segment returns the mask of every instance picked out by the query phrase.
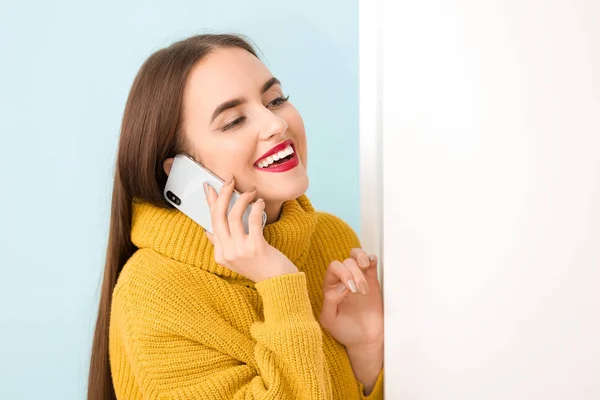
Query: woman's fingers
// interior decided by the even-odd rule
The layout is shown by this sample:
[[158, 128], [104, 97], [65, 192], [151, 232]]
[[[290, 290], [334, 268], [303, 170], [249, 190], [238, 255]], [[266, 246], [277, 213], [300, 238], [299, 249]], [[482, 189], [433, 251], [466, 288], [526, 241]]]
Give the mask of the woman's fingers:
[[212, 216], [212, 211], [214, 207], [214, 205], [218, 196], [213, 188], [206, 182], [205, 183], [204, 181], [203, 186], [206, 196], [207, 202], [209, 206], [209, 209]]
[[360, 293], [364, 294], [368, 294], [369, 288], [367, 281], [364, 275], [357, 262], [352, 258], [347, 258], [343, 263], [352, 274], [355, 285]]
[[372, 254], [370, 255], [369, 256], [370, 264], [368, 268], [364, 271], [365, 276], [368, 278], [373, 278], [378, 279], [377, 271], [378, 267], [378, 257], [373, 254]]
[[350, 282], [352, 281], [353, 277], [348, 268], [338, 261], [333, 261], [329, 266], [324, 279], [323, 288], [324, 301], [320, 316], [321, 321], [334, 321], [337, 316], [339, 305], [350, 292]]
[[342, 263], [336, 260], [330, 264], [325, 277], [323, 285], [323, 292], [326, 293], [331, 290], [334, 290], [344, 292], [338, 284], [342, 283], [346, 289], [354, 293], [358, 291], [352, 272]]
[[363, 249], [358, 248], [354, 248], [351, 250], [350, 257], [357, 261], [359, 267], [363, 269], [367, 269], [370, 265], [370, 261], [369, 256]]
[[212, 220], [213, 234], [220, 237], [222, 241], [230, 237], [230, 232], [227, 217], [227, 213], [234, 187], [234, 180], [231, 174], [221, 189], [219, 194], [217, 195], [215, 190], [212, 187], [208, 186], [208, 197]]
[[263, 212], [265, 208], [265, 203], [263, 199], [259, 198], [251, 207], [251, 211], [249, 217], [249, 236], [256, 238], [263, 238]]
[[373, 254], [368, 254], [363, 250], [359, 248], [355, 248], [351, 250], [350, 257], [354, 259], [362, 270], [364, 275], [368, 279], [373, 277], [377, 278], [377, 268], [378, 258]]
[[243, 221], [243, 215], [249, 205], [256, 195], [256, 188], [253, 188], [249, 191], [244, 193], [236, 200], [234, 205], [229, 213], [228, 218], [229, 227], [232, 238], [238, 240], [242, 240], [246, 234]]

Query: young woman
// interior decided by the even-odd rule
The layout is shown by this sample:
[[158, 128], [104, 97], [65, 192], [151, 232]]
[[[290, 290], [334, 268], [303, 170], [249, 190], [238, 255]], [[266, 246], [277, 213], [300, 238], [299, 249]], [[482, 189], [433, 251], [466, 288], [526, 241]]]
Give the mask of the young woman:
[[[306, 137], [303, 121], [282, 90], [280, 82], [266, 68], [247, 41], [233, 35], [200, 35], [183, 40], [153, 54], [142, 66], [132, 86], [124, 112], [116, 166], [108, 248], [97, 325], [93, 343], [88, 392], [88, 399], [350, 399], [382, 398], [383, 330], [383, 307], [377, 276], [377, 258], [362, 251], [355, 233], [341, 219], [314, 210], [304, 193], [308, 187]], [[205, 189], [212, 216], [213, 236], [165, 201], [162, 192], [175, 155], [188, 154], [226, 181], [219, 195], [210, 186]], [[247, 205], [252, 205], [249, 234], [245, 233], [240, 216]], [[243, 193], [229, 214], [225, 213], [234, 188]], [[267, 214], [267, 225], [262, 229], [262, 211]]]

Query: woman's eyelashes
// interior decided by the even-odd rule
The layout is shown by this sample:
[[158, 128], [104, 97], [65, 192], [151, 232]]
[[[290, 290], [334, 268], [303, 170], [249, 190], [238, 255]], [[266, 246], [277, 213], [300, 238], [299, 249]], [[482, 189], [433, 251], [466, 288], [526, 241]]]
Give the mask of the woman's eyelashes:
[[246, 117], [242, 116], [243, 117], [239, 117], [230, 123], [222, 127], [222, 131], [227, 131], [241, 124], [245, 121]]
[[[284, 104], [289, 101], [289, 95], [287, 96], [282, 96], [278, 97], [267, 104], [266, 107], [271, 110], [276, 109], [280, 107]], [[246, 116], [241, 116], [232, 121], [221, 128], [223, 132], [230, 130], [243, 124], [246, 120]]]
[[289, 101], [289, 95], [287, 96], [281, 96], [268, 103], [267, 108], [273, 109], [278, 107]]

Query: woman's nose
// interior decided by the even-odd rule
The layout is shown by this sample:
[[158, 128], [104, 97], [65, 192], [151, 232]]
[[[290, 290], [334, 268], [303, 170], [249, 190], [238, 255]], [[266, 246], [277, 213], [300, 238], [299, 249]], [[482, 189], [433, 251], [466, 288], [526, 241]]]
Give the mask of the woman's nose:
[[260, 136], [261, 140], [268, 140], [274, 138], [272, 137], [281, 136], [287, 132], [288, 126], [286, 120], [275, 114], [269, 110], [265, 110], [262, 117], [263, 117], [262, 126]]

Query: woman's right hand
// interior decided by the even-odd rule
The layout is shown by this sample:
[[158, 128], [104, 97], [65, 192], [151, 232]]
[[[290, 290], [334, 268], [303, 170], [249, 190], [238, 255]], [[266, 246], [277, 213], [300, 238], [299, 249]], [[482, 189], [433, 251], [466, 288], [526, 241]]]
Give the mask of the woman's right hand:
[[263, 199], [258, 199], [251, 207], [251, 212], [249, 216], [249, 234], [245, 233], [242, 217], [246, 208], [252, 201], [256, 195], [256, 189], [242, 194], [237, 200], [228, 215], [228, 208], [235, 186], [234, 178], [230, 174], [219, 194], [208, 184], [204, 184], [212, 219], [213, 234], [206, 232], [207, 236], [214, 246], [215, 262], [255, 282], [285, 274], [298, 272], [297, 267], [282, 253], [267, 243], [263, 236], [262, 213], [266, 207]]

